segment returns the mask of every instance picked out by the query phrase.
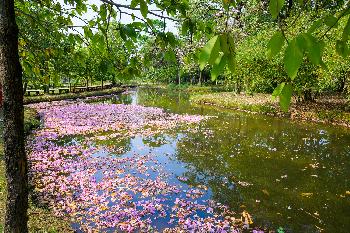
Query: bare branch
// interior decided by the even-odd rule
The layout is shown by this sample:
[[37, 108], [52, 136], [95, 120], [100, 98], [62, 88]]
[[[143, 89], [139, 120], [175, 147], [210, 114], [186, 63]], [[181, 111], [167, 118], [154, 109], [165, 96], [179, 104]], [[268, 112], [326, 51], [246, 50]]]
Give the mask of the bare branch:
[[[119, 8], [123, 8], [131, 10], [140, 10], [140, 8], [133, 8], [128, 5], [119, 4], [114, 2], [111, 0], [99, 0], [102, 2], [115, 6]], [[165, 16], [155, 13], [154, 13], [151, 9], [148, 13], [159, 18], [166, 19], [177, 22], [179, 22], [180, 21], [171, 17]]]

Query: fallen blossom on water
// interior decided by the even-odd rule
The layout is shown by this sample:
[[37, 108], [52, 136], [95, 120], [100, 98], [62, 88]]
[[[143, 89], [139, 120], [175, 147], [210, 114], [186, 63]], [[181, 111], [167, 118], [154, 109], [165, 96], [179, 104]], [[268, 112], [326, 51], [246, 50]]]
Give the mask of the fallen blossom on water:
[[[36, 131], [33, 138], [27, 142], [29, 165], [29, 175], [36, 197], [41, 203], [49, 206], [57, 215], [71, 220], [80, 230], [89, 232], [110, 229], [127, 232], [146, 232], [160, 230], [167, 232], [240, 232], [235, 219], [227, 206], [208, 199], [205, 195], [209, 191], [206, 186], [192, 187], [187, 185], [188, 178], [184, 176], [174, 176], [151, 150], [145, 150], [150, 147], [145, 143], [131, 150], [130, 143], [138, 138], [142, 140], [157, 135], [164, 135], [171, 130], [182, 126], [187, 130], [192, 130], [194, 126], [201, 123], [205, 118], [201, 116], [170, 114], [159, 108], [134, 105], [95, 103], [91, 104], [81, 101], [59, 101], [57, 102], [33, 104], [29, 106], [35, 108], [43, 118], [43, 127]], [[159, 222], [163, 222], [163, 226], [159, 227]]]

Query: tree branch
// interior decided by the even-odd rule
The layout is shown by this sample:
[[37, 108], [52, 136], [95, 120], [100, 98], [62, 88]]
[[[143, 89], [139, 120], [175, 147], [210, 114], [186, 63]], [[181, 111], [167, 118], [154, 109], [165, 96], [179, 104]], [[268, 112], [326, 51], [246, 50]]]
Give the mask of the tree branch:
[[[115, 6], [119, 8], [123, 8], [131, 10], [140, 10], [140, 8], [133, 8], [128, 5], [119, 4], [114, 2], [115, 1], [109, 0], [99, 0], [102, 2]], [[148, 10], [148, 13], [159, 18], [166, 19], [176, 22], [178, 22], [180, 21], [171, 17], [165, 16], [164, 16], [157, 14], [150, 10], [149, 12]]]

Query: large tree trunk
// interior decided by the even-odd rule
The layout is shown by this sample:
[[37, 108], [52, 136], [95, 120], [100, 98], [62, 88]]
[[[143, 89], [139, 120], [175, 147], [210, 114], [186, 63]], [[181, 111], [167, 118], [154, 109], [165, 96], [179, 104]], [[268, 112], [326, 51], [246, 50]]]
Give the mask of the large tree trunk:
[[28, 193], [27, 162], [24, 145], [23, 89], [22, 84], [22, 69], [19, 61], [18, 48], [18, 28], [15, 21], [14, 0], [0, 0], [0, 78], [3, 83], [4, 97], [4, 152], [6, 167], [7, 190], [8, 190], [7, 196], [5, 224], [4, 232], [9, 233], [22, 233], [28, 232], [27, 223]]

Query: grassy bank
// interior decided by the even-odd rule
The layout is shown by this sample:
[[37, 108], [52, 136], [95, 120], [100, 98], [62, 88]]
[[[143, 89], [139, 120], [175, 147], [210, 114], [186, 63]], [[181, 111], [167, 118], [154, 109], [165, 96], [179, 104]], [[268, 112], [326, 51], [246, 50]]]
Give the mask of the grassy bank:
[[191, 93], [206, 93], [221, 92], [225, 92], [232, 91], [233, 89], [233, 87], [227, 86], [221, 85], [223, 86], [218, 85], [214, 86], [209, 86], [189, 85], [181, 85], [171, 84], [167, 85], [161, 84], [142, 84], [144, 85], [139, 85], [145, 88], [158, 88], [170, 90], [175, 91], [181, 91]]
[[218, 93], [210, 93], [193, 95], [191, 98], [191, 102], [198, 104], [206, 104], [231, 109], [239, 110], [254, 113], [263, 114], [300, 120], [317, 122], [321, 122], [350, 127], [350, 106], [348, 101], [344, 98], [340, 96], [324, 96], [317, 99], [313, 102], [308, 102], [298, 103], [294, 101], [291, 105], [288, 113], [282, 112], [280, 108], [277, 100], [272, 100], [271, 95], [265, 94], [258, 94], [251, 96], [242, 94], [238, 95], [231, 92], [222, 92]]
[[[36, 207], [34, 204], [30, 203], [30, 207], [28, 211], [29, 219], [28, 223], [30, 232], [73, 232], [70, 227], [69, 223], [52, 215], [52, 214], [49, 210]], [[3, 159], [3, 144], [0, 140], [0, 232], [4, 231], [3, 230], [3, 225], [5, 213], [6, 189], [5, 171], [5, 167]], [[35, 110], [29, 108], [25, 108], [25, 133], [29, 134], [31, 130], [32, 130], [40, 126], [40, 120]]]
[[24, 99], [24, 103], [26, 104], [42, 102], [47, 102], [63, 100], [68, 99], [76, 99], [95, 96], [100, 96], [113, 94], [117, 94], [122, 92], [126, 89], [122, 87], [114, 87], [114, 88], [102, 90], [85, 92], [77, 93], [70, 93], [54, 95], [44, 94], [46, 95], [32, 96], [25, 96]]

